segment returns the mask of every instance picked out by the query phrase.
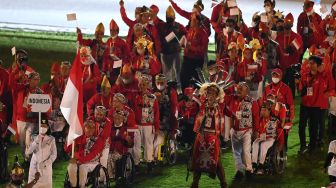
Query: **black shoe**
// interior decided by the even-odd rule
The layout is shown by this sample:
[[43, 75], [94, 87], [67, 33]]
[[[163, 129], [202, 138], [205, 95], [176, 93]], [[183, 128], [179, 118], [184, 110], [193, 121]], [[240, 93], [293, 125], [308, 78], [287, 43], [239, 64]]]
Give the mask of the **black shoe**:
[[257, 171], [258, 167], [258, 164], [256, 163], [252, 163], [252, 165], [253, 171]]
[[233, 179], [236, 181], [238, 181], [242, 180], [244, 176], [243, 172], [239, 171], [237, 171]]
[[252, 172], [253, 171], [245, 171], [245, 175], [246, 179], [251, 179], [253, 175]]
[[134, 170], [135, 168], [135, 173], [138, 174], [140, 173], [140, 166], [139, 165], [135, 165]]
[[306, 147], [308, 146], [301, 146], [299, 152], [298, 150], [298, 154], [302, 154], [306, 153], [308, 148]]
[[151, 173], [153, 169], [153, 162], [148, 162], [147, 165], [147, 173]]

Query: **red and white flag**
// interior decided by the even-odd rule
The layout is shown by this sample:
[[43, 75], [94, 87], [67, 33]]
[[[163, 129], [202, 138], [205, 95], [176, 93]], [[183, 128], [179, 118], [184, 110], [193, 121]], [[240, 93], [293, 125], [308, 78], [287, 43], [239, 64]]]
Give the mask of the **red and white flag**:
[[78, 52], [75, 59], [70, 71], [70, 75], [68, 80], [61, 103], [60, 108], [63, 115], [69, 125], [69, 131], [67, 141], [68, 146], [72, 144], [75, 139], [83, 134], [83, 90], [82, 88], [83, 86], [81, 65], [79, 52]]
[[295, 38], [292, 43], [296, 49], [297, 50], [299, 50], [300, 49], [302, 44], [301, 44], [297, 38]]

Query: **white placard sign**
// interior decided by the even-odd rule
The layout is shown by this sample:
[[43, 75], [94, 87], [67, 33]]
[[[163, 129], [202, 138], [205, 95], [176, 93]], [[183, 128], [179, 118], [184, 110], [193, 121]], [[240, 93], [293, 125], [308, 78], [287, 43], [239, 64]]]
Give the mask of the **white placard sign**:
[[31, 106], [31, 111], [34, 112], [46, 112], [50, 110], [52, 103], [52, 101], [50, 95], [44, 94], [31, 94], [28, 96], [27, 103], [27, 104]]

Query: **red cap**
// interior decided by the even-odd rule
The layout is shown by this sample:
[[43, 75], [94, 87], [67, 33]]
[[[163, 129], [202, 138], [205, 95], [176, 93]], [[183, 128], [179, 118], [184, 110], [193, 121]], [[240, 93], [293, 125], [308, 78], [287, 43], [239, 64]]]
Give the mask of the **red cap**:
[[113, 18], [110, 22], [110, 30], [114, 29], [112, 30], [118, 30], [119, 32], [119, 28], [117, 24]]
[[157, 14], [159, 12], [159, 8], [155, 5], [154, 4], [150, 6], [150, 10], [151, 9], [153, 13]]
[[285, 19], [285, 23], [288, 23], [293, 24], [294, 20], [294, 18], [292, 14], [290, 13], [286, 15]]
[[282, 76], [282, 72], [281, 69], [277, 68], [276, 68], [272, 70], [272, 75], [274, 73], [280, 76], [281, 77]]

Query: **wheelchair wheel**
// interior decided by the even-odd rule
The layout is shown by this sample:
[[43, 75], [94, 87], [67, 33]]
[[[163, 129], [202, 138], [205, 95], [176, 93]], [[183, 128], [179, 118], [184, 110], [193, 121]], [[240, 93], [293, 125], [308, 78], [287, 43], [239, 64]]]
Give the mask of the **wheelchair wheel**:
[[109, 177], [107, 169], [104, 166], [100, 165], [96, 165], [98, 166], [94, 169], [94, 175], [93, 186], [91, 187], [96, 188], [108, 188], [109, 186]]
[[123, 177], [122, 178], [124, 183], [127, 185], [131, 184], [133, 180], [134, 176], [134, 171], [135, 173], [134, 166], [134, 161], [131, 154], [129, 153], [127, 153], [127, 154], [123, 156], [122, 174]]
[[287, 153], [285, 149], [285, 147], [282, 147], [284, 148], [280, 151], [277, 151], [276, 149], [274, 156], [274, 162], [275, 172], [278, 174], [282, 174], [284, 171], [286, 167], [287, 159]]
[[170, 139], [168, 139], [166, 144], [167, 144], [165, 157], [166, 157], [168, 164], [172, 165], [176, 163], [177, 159], [177, 145], [176, 140], [172, 139], [168, 138]]

